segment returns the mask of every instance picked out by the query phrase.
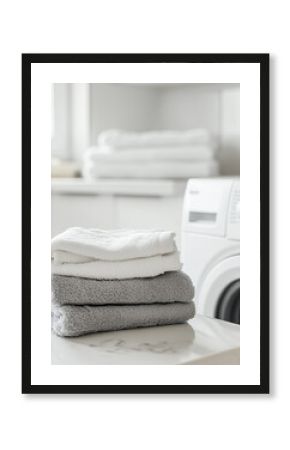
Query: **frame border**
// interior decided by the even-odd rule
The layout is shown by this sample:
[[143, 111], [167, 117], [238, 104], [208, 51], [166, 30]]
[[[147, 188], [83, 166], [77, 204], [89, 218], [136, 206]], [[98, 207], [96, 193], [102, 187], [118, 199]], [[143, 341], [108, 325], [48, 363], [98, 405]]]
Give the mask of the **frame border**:
[[[123, 53], [97, 54], [57, 53], [30, 53], [22, 55], [22, 393], [45, 394], [214, 394], [268, 394], [270, 381], [269, 328], [269, 237], [270, 233], [269, 220], [269, 190], [270, 186], [269, 175], [269, 63], [270, 55], [266, 53], [204, 53], [198, 54], [180, 53], [176, 54]], [[31, 67], [32, 63], [203, 63], [260, 63], [260, 69], [260, 239], [260, 385], [255, 385], [86, 385], [31, 385], [31, 378]]]

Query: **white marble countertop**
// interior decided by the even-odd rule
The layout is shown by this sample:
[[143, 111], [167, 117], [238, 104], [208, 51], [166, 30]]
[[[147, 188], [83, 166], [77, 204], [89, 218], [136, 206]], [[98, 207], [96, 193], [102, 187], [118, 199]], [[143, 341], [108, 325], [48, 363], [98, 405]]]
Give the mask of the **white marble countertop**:
[[197, 365], [222, 364], [239, 364], [240, 358], [240, 326], [234, 324], [197, 315], [195, 318], [184, 324], [108, 332], [96, 333], [79, 337], [69, 338], [61, 338], [52, 333], [52, 364], [69, 365], [173, 365], [193, 364]]

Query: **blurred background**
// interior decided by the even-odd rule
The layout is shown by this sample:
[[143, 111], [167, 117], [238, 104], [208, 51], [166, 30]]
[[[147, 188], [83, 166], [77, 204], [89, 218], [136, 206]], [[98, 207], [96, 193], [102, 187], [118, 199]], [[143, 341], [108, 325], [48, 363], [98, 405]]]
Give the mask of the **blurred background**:
[[[96, 227], [105, 229], [118, 228], [163, 228], [175, 230], [179, 245], [181, 225], [183, 197], [188, 177], [239, 176], [240, 168], [240, 84], [53, 84], [52, 91], [52, 236], [72, 226]], [[144, 133], [153, 132], [160, 138], [164, 130], [182, 139], [197, 130], [197, 135], [203, 139], [186, 146], [186, 152], [204, 151], [204, 160], [199, 154], [198, 161], [190, 159], [181, 162], [171, 158], [173, 152], [183, 151], [183, 144], [174, 146], [174, 150], [167, 151], [164, 143], [161, 160], [129, 157], [135, 150], [140, 156], [138, 136], [144, 136], [142, 153], [152, 145]], [[127, 153], [117, 150], [119, 136], [126, 139], [133, 132], [135, 145], [129, 145]], [[152, 146], [150, 155], [156, 151], [156, 145]], [[116, 135], [112, 132], [107, 130], [118, 130]], [[212, 151], [211, 162], [208, 155]]]

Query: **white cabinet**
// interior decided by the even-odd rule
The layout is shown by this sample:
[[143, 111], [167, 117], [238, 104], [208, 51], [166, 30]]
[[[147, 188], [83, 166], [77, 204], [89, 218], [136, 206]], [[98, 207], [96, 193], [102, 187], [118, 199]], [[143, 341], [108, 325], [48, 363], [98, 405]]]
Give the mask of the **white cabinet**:
[[114, 192], [107, 193], [100, 189], [101, 193], [95, 192], [91, 190], [86, 191], [82, 185], [79, 190], [76, 186], [68, 188], [63, 185], [62, 187], [54, 188], [52, 192], [51, 217], [51, 231], [53, 236], [72, 226], [93, 227], [105, 229], [124, 228], [157, 228], [175, 231], [177, 235], [177, 243], [180, 244], [180, 236], [183, 200], [183, 188], [176, 194], [168, 192], [163, 195], [157, 195], [157, 191], [154, 195], [137, 192], [132, 188], [130, 195], [127, 193], [121, 193], [116, 188]]
[[182, 211], [183, 197], [179, 196], [173, 197], [116, 197], [115, 206], [116, 204], [116, 214], [118, 221], [118, 228], [155, 228], [166, 229], [174, 231], [177, 233], [177, 240], [179, 240], [181, 225]]
[[63, 231], [67, 228], [74, 226], [87, 227], [94, 227], [106, 229], [114, 228], [114, 222], [113, 217], [114, 213], [113, 202], [113, 197], [106, 195], [98, 195], [58, 194], [52, 194], [51, 211], [51, 231], [53, 236]]

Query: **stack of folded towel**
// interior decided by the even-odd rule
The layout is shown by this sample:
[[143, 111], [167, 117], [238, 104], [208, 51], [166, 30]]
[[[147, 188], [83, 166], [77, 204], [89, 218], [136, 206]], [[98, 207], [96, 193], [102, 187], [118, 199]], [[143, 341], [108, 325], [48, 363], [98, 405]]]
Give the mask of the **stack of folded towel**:
[[211, 136], [207, 130], [199, 129], [184, 131], [159, 131], [139, 133], [131, 133], [111, 130], [99, 134], [98, 145], [87, 150], [84, 157], [83, 174], [85, 178], [93, 179], [100, 178], [178, 178], [203, 177], [214, 176], [218, 174], [218, 164], [215, 158], [216, 152], [216, 147]]
[[185, 322], [194, 316], [195, 309], [192, 301], [194, 290], [190, 278], [180, 270], [181, 266], [174, 238], [174, 233], [154, 230], [128, 230], [106, 231], [94, 229], [71, 228], [52, 239], [52, 327], [55, 333], [61, 336], [75, 336], [93, 332], [171, 324]]

